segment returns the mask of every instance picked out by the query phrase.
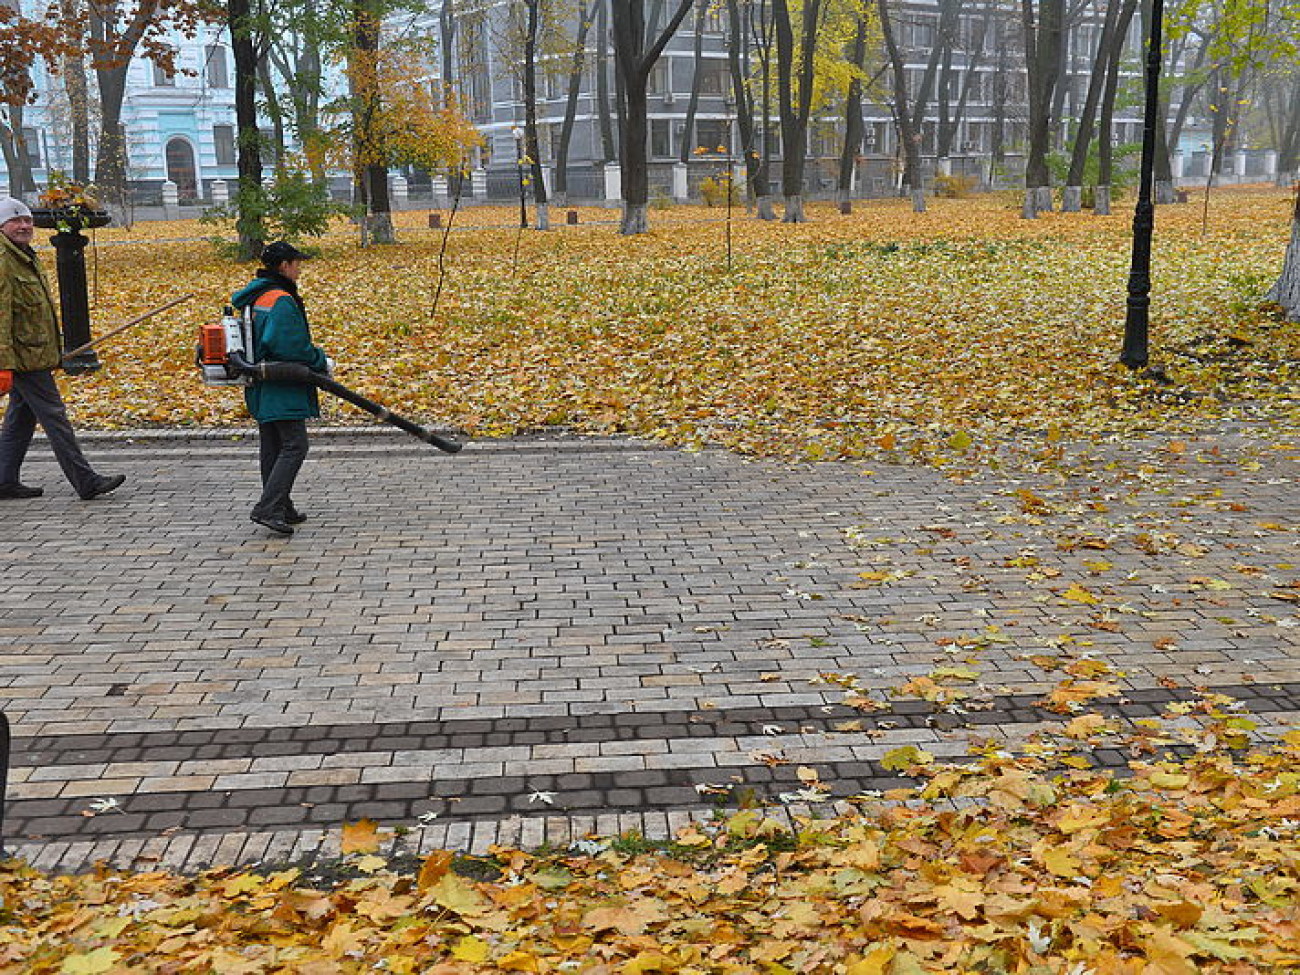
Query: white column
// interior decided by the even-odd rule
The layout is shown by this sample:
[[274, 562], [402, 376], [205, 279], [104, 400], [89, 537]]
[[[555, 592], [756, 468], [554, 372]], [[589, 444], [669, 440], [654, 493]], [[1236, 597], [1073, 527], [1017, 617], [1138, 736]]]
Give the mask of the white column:
[[679, 161], [672, 166], [672, 197], [678, 202], [686, 202], [689, 196], [688, 165]]
[[1278, 151], [1271, 149], [1265, 151], [1264, 156], [1264, 175], [1270, 179], [1276, 178], [1278, 167]]
[[431, 180], [431, 189], [434, 206], [446, 206], [449, 193], [449, 185], [447, 177], [443, 176], [434, 176]]
[[409, 184], [407, 179], [401, 175], [394, 175], [391, 180], [392, 199], [393, 209], [400, 211], [406, 209], [409, 195]]
[[223, 206], [229, 202], [229, 190], [227, 182], [223, 179], [213, 180], [211, 187], [211, 196], [213, 204], [217, 206]]
[[621, 165], [614, 163], [607, 163], [604, 167], [604, 181], [605, 199], [608, 204], [617, 204], [622, 200]]
[[1245, 177], [1247, 172], [1248, 155], [1244, 149], [1239, 149], [1236, 154], [1235, 163], [1235, 172], [1238, 177]]
[[178, 214], [179, 197], [177, 184], [172, 181], [168, 180], [162, 184], [162, 203], [165, 216], [169, 219], [175, 218]]
[[1172, 179], [1177, 180], [1184, 176], [1185, 162], [1185, 155], [1180, 149], [1171, 153], [1170, 162], [1171, 175]]
[[481, 202], [485, 201], [487, 196], [487, 174], [485, 169], [481, 168], [472, 170], [471, 181], [472, 194], [476, 201]]

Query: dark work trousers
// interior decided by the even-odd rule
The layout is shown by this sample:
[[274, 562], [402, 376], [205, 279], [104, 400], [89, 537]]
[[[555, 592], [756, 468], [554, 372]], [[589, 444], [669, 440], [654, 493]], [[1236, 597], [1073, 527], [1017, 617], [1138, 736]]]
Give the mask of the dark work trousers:
[[37, 424], [43, 429], [62, 471], [77, 493], [83, 497], [93, 491], [99, 478], [82, 453], [52, 372], [48, 370], [14, 372], [14, 381], [0, 434], [0, 483], [12, 485], [19, 482], [20, 470], [33, 438]]
[[293, 509], [291, 494], [295, 481], [308, 453], [308, 437], [305, 419], [259, 422], [259, 454], [263, 491], [261, 497], [253, 509], [253, 515], [260, 517], [282, 519]]

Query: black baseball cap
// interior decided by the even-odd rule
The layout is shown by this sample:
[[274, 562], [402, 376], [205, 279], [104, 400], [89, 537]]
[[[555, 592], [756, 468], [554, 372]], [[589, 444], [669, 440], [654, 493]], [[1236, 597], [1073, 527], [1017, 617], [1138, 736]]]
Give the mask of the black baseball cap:
[[308, 259], [309, 255], [299, 250], [287, 241], [277, 241], [266, 245], [263, 250], [261, 256], [262, 264], [267, 268], [273, 270], [285, 262]]

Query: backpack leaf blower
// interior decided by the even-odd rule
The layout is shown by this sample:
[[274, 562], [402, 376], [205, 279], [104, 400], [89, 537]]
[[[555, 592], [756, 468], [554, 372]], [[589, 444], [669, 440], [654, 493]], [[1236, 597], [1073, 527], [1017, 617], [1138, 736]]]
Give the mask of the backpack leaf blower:
[[329, 375], [313, 371], [302, 363], [273, 361], [249, 362], [253, 343], [251, 316], [246, 308], [244, 315], [237, 315], [231, 306], [226, 306], [220, 322], [201, 325], [196, 360], [205, 385], [216, 386], [247, 385], [263, 381], [287, 382], [311, 385], [359, 407], [377, 418], [447, 453], [458, 453], [464, 445], [443, 437], [403, 417], [333, 380]]

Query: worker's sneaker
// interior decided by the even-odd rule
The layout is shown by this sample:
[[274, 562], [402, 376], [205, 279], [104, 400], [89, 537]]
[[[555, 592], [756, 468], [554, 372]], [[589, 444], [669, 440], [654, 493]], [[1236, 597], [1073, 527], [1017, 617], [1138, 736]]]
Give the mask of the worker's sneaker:
[[278, 534], [287, 535], [292, 535], [294, 531], [293, 527], [283, 520], [274, 516], [266, 516], [256, 513], [252, 513], [250, 517], [252, 521]]
[[112, 476], [98, 476], [90, 489], [80, 495], [83, 500], [89, 501], [111, 492], [121, 486], [125, 481], [125, 475], [120, 474]]
[[43, 489], [39, 487], [30, 487], [17, 482], [0, 484], [0, 499], [25, 499], [38, 497], [43, 495]]

